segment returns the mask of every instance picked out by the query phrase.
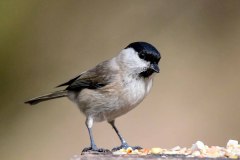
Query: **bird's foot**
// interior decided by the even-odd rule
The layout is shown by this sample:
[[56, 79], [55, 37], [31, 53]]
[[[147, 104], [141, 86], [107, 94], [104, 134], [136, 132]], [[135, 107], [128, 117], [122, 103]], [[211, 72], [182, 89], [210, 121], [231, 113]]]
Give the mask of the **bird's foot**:
[[142, 147], [138, 146], [130, 146], [126, 143], [123, 143], [122, 145], [118, 147], [114, 147], [112, 150], [112, 152], [117, 151], [121, 149], [126, 149], [130, 147], [131, 149], [132, 147], [132, 150], [138, 149], [142, 149]]
[[110, 150], [101, 148], [93, 147], [87, 147], [83, 149], [81, 155], [88, 154], [111, 154], [112, 152]]

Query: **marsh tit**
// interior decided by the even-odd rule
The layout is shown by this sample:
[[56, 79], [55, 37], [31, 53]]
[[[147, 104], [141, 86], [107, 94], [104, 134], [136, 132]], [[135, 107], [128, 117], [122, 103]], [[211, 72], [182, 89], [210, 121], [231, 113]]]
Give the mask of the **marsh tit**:
[[[76, 77], [56, 87], [62, 87], [66, 86], [64, 89], [31, 99], [25, 102], [32, 105], [49, 100], [63, 97], [67, 97], [77, 105], [82, 113], [86, 116], [86, 123], [90, 138], [90, 147], [84, 149], [83, 152], [102, 152], [109, 151], [97, 147], [94, 141], [92, 133], [92, 127], [94, 122], [99, 122], [106, 121], [113, 127], [121, 142], [121, 146], [113, 148], [113, 151], [129, 147], [127, 143], [120, 134], [114, 123], [116, 118], [125, 114], [134, 108], [144, 99], [151, 89], [154, 75], [160, 71], [158, 64], [161, 58], [159, 51], [151, 44], [144, 42], [135, 42], [130, 44], [125, 48], [116, 56], [97, 65], [93, 68], [82, 73]], [[141, 147], [132, 147], [136, 149]]]

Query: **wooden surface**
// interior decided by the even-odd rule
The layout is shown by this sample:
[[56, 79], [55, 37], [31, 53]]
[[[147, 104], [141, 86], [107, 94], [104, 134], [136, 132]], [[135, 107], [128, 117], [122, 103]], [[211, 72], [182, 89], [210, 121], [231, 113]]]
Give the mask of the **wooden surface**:
[[85, 154], [87, 155], [75, 156], [77, 157], [70, 159], [73, 160], [114, 160], [112, 159], [121, 160], [186, 160], [193, 160], [201, 159], [213, 160], [211, 159], [218, 160], [227, 160], [227, 158], [205, 158], [191, 157], [187, 157], [183, 155], [146, 155], [142, 156], [136, 155], [103, 155]]

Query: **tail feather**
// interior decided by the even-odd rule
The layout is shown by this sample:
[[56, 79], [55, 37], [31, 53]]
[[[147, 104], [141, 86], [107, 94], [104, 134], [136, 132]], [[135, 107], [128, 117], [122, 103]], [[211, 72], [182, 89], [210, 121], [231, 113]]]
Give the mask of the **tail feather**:
[[59, 98], [68, 96], [67, 95], [67, 91], [66, 90], [62, 90], [60, 91], [56, 91], [48, 94], [33, 98], [25, 102], [26, 103], [32, 105], [34, 105], [43, 101], [47, 101], [47, 100]]

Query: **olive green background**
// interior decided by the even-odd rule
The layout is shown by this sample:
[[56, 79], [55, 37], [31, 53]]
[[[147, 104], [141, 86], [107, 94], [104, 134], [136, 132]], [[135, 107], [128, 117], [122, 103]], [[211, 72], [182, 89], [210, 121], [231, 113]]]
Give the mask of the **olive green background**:
[[[130, 145], [139, 145], [146, 148], [156, 147], [169, 148], [179, 145], [188, 147], [198, 139], [209, 145], [217, 145], [224, 146], [229, 139], [240, 140], [240, 15], [240, 0], [123, 0], [119, 1], [109, 0], [94, 1], [90, 0], [1, 0], [0, 5], [0, 127], [0, 159], [11, 160], [48, 160], [53, 159], [64, 160], [69, 159], [75, 154], [80, 154], [82, 149], [89, 145], [89, 137], [84, 123], [85, 119], [76, 106], [65, 98], [47, 102], [34, 106], [25, 105], [23, 102], [28, 99], [55, 90], [54, 87], [101, 62], [116, 55], [119, 51], [133, 41], [146, 41], [151, 43], [162, 52], [162, 59], [160, 63], [161, 72], [154, 78], [154, 85], [150, 94], [137, 108], [116, 121], [117, 126]], [[106, 122], [94, 124], [93, 130], [96, 142], [99, 147], [111, 148], [120, 144], [116, 134]]]

